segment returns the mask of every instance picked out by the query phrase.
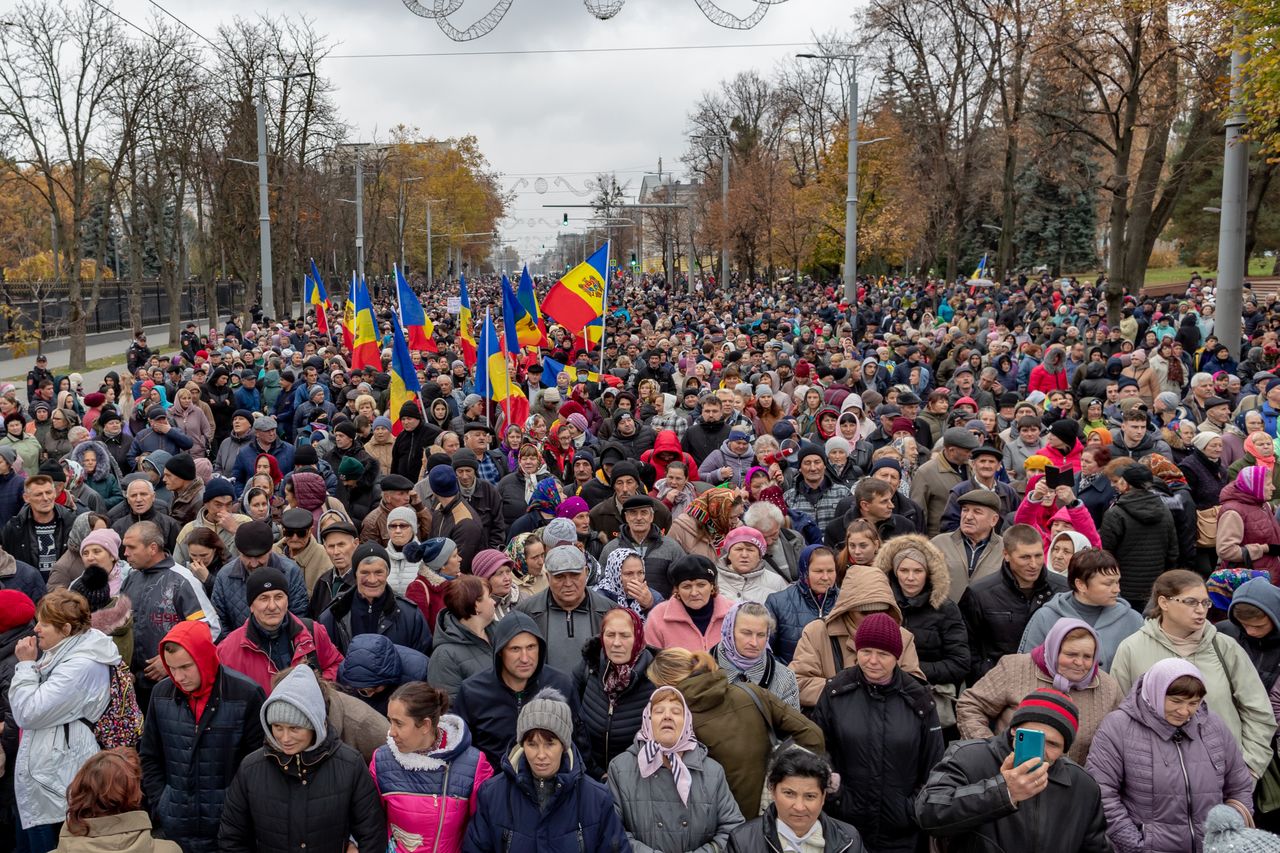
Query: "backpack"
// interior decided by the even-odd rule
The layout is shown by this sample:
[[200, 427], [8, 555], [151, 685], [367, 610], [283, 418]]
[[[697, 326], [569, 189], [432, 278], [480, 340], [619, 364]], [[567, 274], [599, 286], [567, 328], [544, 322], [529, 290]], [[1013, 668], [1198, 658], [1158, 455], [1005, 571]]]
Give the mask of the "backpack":
[[110, 686], [109, 699], [105, 712], [95, 721], [81, 719], [93, 732], [100, 747], [105, 750], [120, 747], [136, 748], [141, 739], [143, 730], [143, 716], [137, 701], [134, 678], [126, 663], [122, 661], [110, 669]]

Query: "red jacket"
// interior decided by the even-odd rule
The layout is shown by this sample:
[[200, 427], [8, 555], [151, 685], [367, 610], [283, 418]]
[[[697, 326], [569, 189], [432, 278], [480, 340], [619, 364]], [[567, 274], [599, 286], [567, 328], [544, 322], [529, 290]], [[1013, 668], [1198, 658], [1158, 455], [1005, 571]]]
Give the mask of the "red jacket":
[[[309, 627], [293, 614], [289, 614], [289, 627], [293, 649], [291, 665], [306, 663], [314, 656], [313, 664], [325, 679], [335, 680], [343, 657], [329, 637], [324, 625], [313, 621]], [[241, 673], [260, 685], [267, 694], [271, 691], [271, 679], [278, 670], [270, 658], [247, 634], [248, 622], [225, 637], [217, 647], [218, 658], [222, 664]]]
[[432, 573], [433, 577], [424, 576], [420, 571], [419, 575], [412, 580], [406, 589], [404, 597], [418, 607], [430, 629], [434, 631], [439, 614], [445, 607], [444, 591], [449, 579]]
[[1066, 371], [1051, 372], [1043, 364], [1039, 364], [1031, 370], [1028, 385], [1028, 392], [1040, 391], [1046, 394], [1056, 390], [1068, 391], [1068, 384]]
[[[1081, 472], [1081, 455], [1083, 451], [1083, 446], [1077, 439], [1071, 451], [1064, 454], [1048, 444], [1037, 452], [1049, 459], [1051, 464], [1060, 470], [1070, 470], [1076, 474]], [[1034, 486], [1029, 479], [1029, 489]]]
[[657, 433], [653, 449], [644, 452], [639, 459], [654, 466], [656, 473], [656, 479], [663, 479], [666, 475], [666, 468], [668, 463], [677, 459], [682, 459], [686, 466], [688, 478], [691, 482], [698, 480], [698, 464], [691, 455], [683, 451], [679, 439], [674, 430], [662, 430]]

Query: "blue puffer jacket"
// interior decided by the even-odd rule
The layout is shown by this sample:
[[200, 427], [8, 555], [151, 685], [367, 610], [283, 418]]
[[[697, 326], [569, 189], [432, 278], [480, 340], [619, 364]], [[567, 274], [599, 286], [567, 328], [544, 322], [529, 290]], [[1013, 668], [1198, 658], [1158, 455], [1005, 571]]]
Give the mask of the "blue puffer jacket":
[[15, 472], [0, 476], [0, 518], [7, 519], [13, 517], [24, 504], [22, 495], [25, 481], [25, 477]]
[[[243, 625], [248, 619], [250, 612], [246, 597], [247, 574], [239, 557], [226, 563], [215, 575], [213, 592], [211, 598], [216, 610], [224, 632], [229, 632]], [[272, 550], [267, 565], [282, 571], [288, 583], [289, 611], [300, 618], [308, 615], [309, 600], [303, 573], [294, 561]]]
[[550, 853], [621, 853], [632, 849], [608, 787], [585, 776], [581, 755], [569, 745], [555, 778], [556, 784], [545, 809], [540, 808], [535, 791], [535, 781], [519, 745], [502, 760], [502, 773], [487, 781], [480, 788], [476, 813], [468, 828], [463, 848], [464, 853], [496, 853], [500, 851]]
[[840, 594], [839, 586], [832, 586], [820, 603], [808, 585], [810, 557], [820, 545], [809, 545], [802, 551], [798, 561], [798, 581], [785, 589], [771, 594], [765, 599], [765, 606], [778, 623], [770, 645], [775, 656], [784, 665], [790, 663], [805, 626], [814, 620], [824, 618], [831, 612]]
[[359, 697], [385, 717], [390, 694], [394, 688], [412, 681], [427, 681], [429, 658], [420, 651], [395, 644], [386, 636], [379, 634], [362, 634], [353, 638], [337, 674], [338, 683], [353, 690], [380, 687], [389, 687], [370, 698]]

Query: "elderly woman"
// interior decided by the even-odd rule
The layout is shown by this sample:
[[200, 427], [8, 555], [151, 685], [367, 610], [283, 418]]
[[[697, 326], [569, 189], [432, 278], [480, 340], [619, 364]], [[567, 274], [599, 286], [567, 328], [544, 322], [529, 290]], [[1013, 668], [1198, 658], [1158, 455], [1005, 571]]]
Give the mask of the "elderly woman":
[[1231, 803], [1247, 817], [1251, 811], [1253, 780], [1238, 743], [1222, 719], [1204, 701], [1207, 687], [1199, 670], [1187, 660], [1172, 658], [1157, 662], [1135, 684], [1119, 708], [1106, 716], [1097, 730], [1087, 762], [1088, 773], [1100, 784], [1108, 836], [1118, 853], [1176, 853], [1201, 847], [1205, 818], [1215, 805]]
[[621, 607], [629, 609], [643, 619], [649, 611], [664, 600], [662, 594], [646, 584], [644, 559], [638, 550], [621, 547], [612, 551], [607, 558], [599, 580], [594, 589]]
[[721, 668], [732, 683], [747, 682], [770, 691], [782, 701], [799, 710], [798, 684], [794, 673], [775, 658], [769, 644], [776, 627], [773, 617], [763, 605], [753, 602], [739, 602], [731, 608], [722, 625], [720, 642], [711, 650]]
[[1234, 481], [1221, 490], [1216, 532], [1216, 549], [1218, 557], [1226, 563], [1270, 572], [1273, 580], [1280, 577], [1280, 525], [1271, 509], [1270, 503], [1275, 491], [1274, 480], [1262, 466], [1247, 466], [1240, 470]]
[[688, 553], [703, 556], [712, 561], [716, 559], [725, 538], [731, 530], [739, 526], [745, 506], [735, 490], [721, 488], [711, 488], [693, 500], [685, 512], [673, 520], [668, 535]]
[[1276, 465], [1276, 456], [1273, 438], [1266, 432], [1260, 429], [1249, 434], [1243, 444], [1244, 455], [1230, 465], [1228, 472], [1231, 477], [1235, 477], [1246, 467], [1257, 466], [1266, 470], [1273, 485], [1273, 495], [1276, 488], [1280, 488], [1280, 465]]
[[717, 853], [726, 847], [730, 832], [744, 821], [730, 788], [723, 767], [711, 757], [694, 735], [693, 714], [679, 690], [669, 686], [656, 689], [643, 710], [639, 734], [625, 752], [612, 760], [608, 768], [608, 782], [634, 850], [689, 851], [696, 853]]
[[503, 501], [503, 513], [507, 526], [511, 527], [523, 515], [529, 511], [540, 481], [547, 476], [540, 451], [536, 445], [527, 442], [519, 447], [515, 465], [512, 471], [501, 479], [497, 485]]
[[1006, 655], [983, 677], [961, 694], [956, 709], [958, 728], [963, 738], [987, 738], [1006, 729], [1020, 702], [1034, 690], [1050, 687], [1068, 695], [1079, 711], [1078, 732], [1067, 754], [1077, 763], [1084, 764], [1095, 732], [1105, 716], [1118, 706], [1123, 697], [1123, 690], [1112, 676], [1097, 667], [1098, 638], [1092, 627], [1079, 619], [1061, 618], [1053, 625], [1043, 643], [1028, 654]]
[[583, 648], [582, 661], [574, 672], [574, 686], [579, 706], [578, 744], [586, 761], [588, 774], [597, 779], [603, 779], [611, 762], [633, 742], [640, 728], [644, 711], [654, 687], [646, 676], [654, 651], [646, 647], [643, 623], [632, 610], [619, 607], [608, 611], [602, 619], [600, 635], [589, 640]]
[[786, 588], [788, 582], [764, 561], [767, 545], [763, 535], [753, 527], [741, 526], [730, 531], [724, 539], [717, 562], [718, 588], [722, 594], [734, 601], [750, 601], [762, 604], [770, 594], [781, 591]]
[[674, 562], [668, 570], [673, 589], [673, 597], [652, 608], [647, 621], [650, 642], [656, 647], [663, 648], [679, 647], [697, 651], [708, 651], [720, 641], [722, 625], [734, 601], [718, 593], [718, 579], [714, 564], [706, 558], [695, 554], [688, 554]]
[[112, 457], [100, 441], [81, 441], [71, 452], [68, 458], [80, 464], [83, 470], [85, 485], [96, 493], [101, 498], [104, 505], [104, 511], [109, 511], [122, 502], [124, 498], [119, 481], [120, 473]]
[[172, 423], [192, 440], [193, 444], [189, 451], [193, 457], [207, 457], [214, 437], [214, 426], [199, 403], [199, 399], [185, 386], [177, 390], [173, 403], [169, 409], [169, 416]]
[[543, 570], [547, 547], [537, 533], [524, 533], [513, 537], [504, 550], [515, 564], [515, 583], [521, 588], [520, 597], [525, 598], [531, 597], [548, 588], [548, 582]]
[[826, 617], [834, 607], [840, 591], [836, 582], [837, 560], [831, 549], [821, 545], [810, 545], [803, 550], [799, 558], [799, 579], [782, 591], [770, 594], [764, 604], [776, 624], [771, 646], [776, 658], [785, 665], [790, 663], [803, 630], [809, 622]]

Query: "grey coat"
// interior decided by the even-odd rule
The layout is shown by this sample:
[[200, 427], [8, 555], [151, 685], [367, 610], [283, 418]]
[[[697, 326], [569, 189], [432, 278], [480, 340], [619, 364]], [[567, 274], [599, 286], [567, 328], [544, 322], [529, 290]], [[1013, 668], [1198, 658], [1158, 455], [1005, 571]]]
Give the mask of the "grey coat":
[[[493, 666], [493, 648], [489, 641], [483, 640], [464, 626], [453, 613], [446, 609], [439, 613], [433, 637], [430, 677], [432, 685], [448, 692], [451, 700], [456, 699], [461, 683], [467, 678], [479, 672], [491, 670]], [[492, 625], [486, 631], [492, 638]]]
[[722, 766], [708, 755], [706, 747], [701, 744], [683, 755], [684, 764], [690, 772], [691, 782], [687, 805], [681, 802], [670, 771], [664, 768], [647, 778], [641, 777], [638, 761], [640, 745], [636, 743], [609, 763], [608, 782], [634, 853], [679, 853], [686, 850], [695, 853], [716, 853], [726, 848], [730, 832], [744, 821], [730, 788]]

